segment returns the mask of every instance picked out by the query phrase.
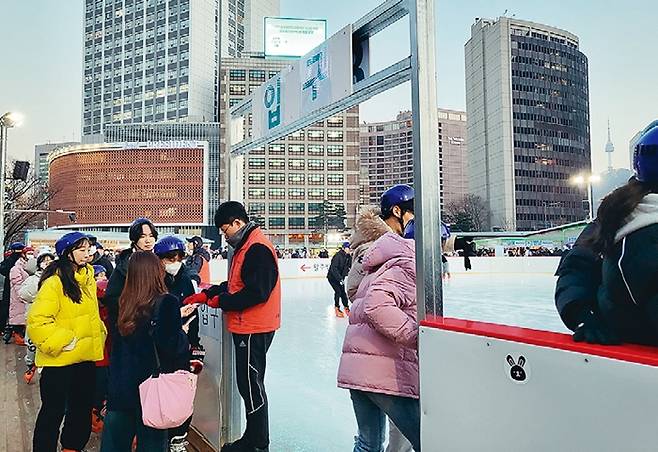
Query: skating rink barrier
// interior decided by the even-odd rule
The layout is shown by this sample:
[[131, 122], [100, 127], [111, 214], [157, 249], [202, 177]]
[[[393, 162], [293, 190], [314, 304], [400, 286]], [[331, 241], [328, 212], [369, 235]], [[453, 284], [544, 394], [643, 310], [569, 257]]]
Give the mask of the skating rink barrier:
[[[472, 268], [468, 273], [485, 273], [489, 274], [500, 273], [554, 273], [560, 261], [560, 257], [470, 257]], [[330, 264], [330, 259], [279, 259], [279, 268], [282, 279], [317, 278], [325, 278]], [[217, 283], [226, 280], [227, 270], [227, 260], [211, 260], [210, 265], [212, 281]], [[450, 273], [465, 273], [464, 259], [460, 257], [448, 257]]]
[[574, 343], [570, 335], [455, 319], [440, 318], [422, 322], [419, 340], [421, 397], [421, 430], [423, 451], [588, 451], [607, 452], [656, 450], [658, 442], [656, 422], [658, 367], [658, 348], [631, 345], [619, 346], [602, 346]]

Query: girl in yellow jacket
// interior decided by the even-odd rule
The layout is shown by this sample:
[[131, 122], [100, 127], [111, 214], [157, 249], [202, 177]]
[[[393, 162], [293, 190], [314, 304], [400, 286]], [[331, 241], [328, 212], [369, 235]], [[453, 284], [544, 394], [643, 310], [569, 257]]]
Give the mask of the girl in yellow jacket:
[[33, 450], [41, 452], [55, 452], [63, 417], [64, 423], [60, 440], [63, 451], [82, 451], [90, 436], [91, 426], [89, 414], [92, 408], [95, 383], [95, 361], [102, 360], [104, 344], [107, 332], [99, 316], [93, 267], [87, 264], [89, 242], [85, 233], [71, 232], [61, 237], [56, 243], [56, 251], [59, 258], [44, 271], [39, 284], [39, 291], [27, 317], [27, 328], [29, 336], [37, 348], [36, 365], [43, 368], [40, 380], [40, 392], [42, 404], [36, 423], [33, 441]]

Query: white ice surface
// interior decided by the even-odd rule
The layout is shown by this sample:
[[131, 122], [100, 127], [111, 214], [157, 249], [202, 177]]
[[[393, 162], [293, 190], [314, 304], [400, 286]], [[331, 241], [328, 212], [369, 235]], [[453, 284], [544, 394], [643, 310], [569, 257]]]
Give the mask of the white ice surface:
[[[336, 318], [333, 309], [333, 294], [327, 281], [323, 279], [283, 280], [282, 328], [277, 332], [268, 356], [266, 383], [269, 402], [271, 451], [342, 452], [352, 451], [356, 425], [348, 391], [336, 387], [336, 375], [347, 319]], [[567, 332], [555, 310], [553, 300], [555, 278], [549, 274], [456, 274], [444, 284], [445, 315], [456, 317], [563, 332]]]

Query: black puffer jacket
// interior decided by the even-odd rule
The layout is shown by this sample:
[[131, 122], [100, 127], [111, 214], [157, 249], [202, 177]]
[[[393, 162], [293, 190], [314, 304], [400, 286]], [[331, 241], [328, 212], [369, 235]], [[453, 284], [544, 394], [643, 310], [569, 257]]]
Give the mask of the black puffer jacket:
[[351, 266], [351, 256], [342, 249], [340, 249], [332, 258], [328, 272], [327, 278], [336, 281], [343, 281], [348, 274]]
[[107, 307], [111, 325], [115, 325], [117, 320], [119, 299], [124, 287], [128, 269], [128, 264], [133, 251], [132, 247], [121, 252], [119, 256], [116, 258], [114, 271], [108, 281], [104, 302], [105, 306]]
[[556, 272], [557, 280], [555, 294], [556, 307], [565, 325], [574, 332], [577, 328], [587, 311], [594, 309], [597, 303], [597, 292], [601, 282], [601, 270], [602, 260], [600, 255], [593, 251], [587, 242], [595, 233], [598, 229], [598, 223], [593, 222], [584, 229], [576, 241], [573, 248], [562, 256], [560, 263]]

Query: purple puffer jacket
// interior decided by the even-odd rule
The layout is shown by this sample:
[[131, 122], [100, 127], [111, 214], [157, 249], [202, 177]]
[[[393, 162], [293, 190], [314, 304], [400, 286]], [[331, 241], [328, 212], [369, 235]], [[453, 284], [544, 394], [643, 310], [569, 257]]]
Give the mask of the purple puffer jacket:
[[374, 242], [366, 254], [363, 263], [364, 270], [368, 273], [359, 286], [350, 315], [338, 371], [338, 387], [415, 398], [419, 397], [418, 350], [417, 346], [418, 332], [416, 302], [414, 241], [403, 238], [389, 231]]

